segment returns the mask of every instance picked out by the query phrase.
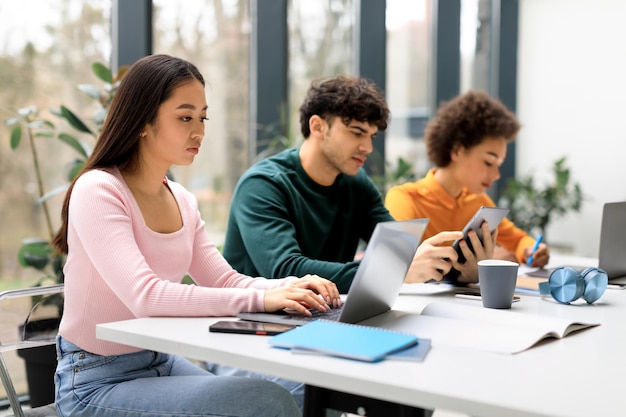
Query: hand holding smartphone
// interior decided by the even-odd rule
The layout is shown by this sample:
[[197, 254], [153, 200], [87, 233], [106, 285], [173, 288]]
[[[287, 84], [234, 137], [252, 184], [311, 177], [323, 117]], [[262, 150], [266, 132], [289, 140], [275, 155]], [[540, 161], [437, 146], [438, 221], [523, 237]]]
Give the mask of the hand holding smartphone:
[[[509, 209], [495, 207], [481, 206], [467, 224], [465, 226], [462, 231], [464, 235], [462, 240], [466, 241], [470, 249], [473, 251], [473, 248], [469, 239], [468, 234], [470, 230], [474, 230], [483, 243], [483, 239], [481, 227], [485, 220], [489, 225], [489, 229], [490, 233], [494, 232], [503, 218], [508, 214]], [[466, 260], [459, 245], [460, 241], [459, 239], [452, 244], [458, 255], [458, 262], [463, 264]]]
[[[473, 253], [473, 248], [469, 239], [468, 234], [470, 230], [474, 230], [482, 243], [483, 239], [481, 227], [483, 222], [487, 221], [489, 226], [490, 233], [495, 231], [502, 219], [508, 214], [509, 210], [504, 208], [484, 206], [481, 206], [476, 212], [472, 218], [468, 222], [462, 230], [464, 237], [461, 239], [453, 242], [452, 246], [458, 254], [458, 263], [465, 263], [466, 259], [460, 247], [460, 241], [465, 240]], [[460, 273], [455, 268], [451, 268], [451, 270], [443, 277], [442, 281], [455, 283]]]

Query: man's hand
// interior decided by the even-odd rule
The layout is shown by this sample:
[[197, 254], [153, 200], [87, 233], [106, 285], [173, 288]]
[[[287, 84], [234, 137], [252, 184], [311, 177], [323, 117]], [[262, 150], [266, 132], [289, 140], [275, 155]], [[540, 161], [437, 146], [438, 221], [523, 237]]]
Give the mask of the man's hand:
[[460, 273], [458, 280], [465, 283], [478, 282], [478, 261], [486, 259], [493, 259], [497, 235], [497, 229], [492, 233], [489, 232], [489, 226], [487, 222], [483, 222], [481, 226], [481, 230], [483, 238], [482, 243], [476, 232], [472, 230], [467, 234], [474, 251], [470, 250], [469, 246], [465, 240], [461, 241], [459, 246], [466, 259], [464, 263], [453, 262], [453, 265]]
[[405, 282], [410, 283], [415, 283], [426, 282], [432, 280], [440, 281], [452, 266], [452, 262], [456, 263], [458, 257], [456, 251], [449, 245], [439, 246], [462, 238], [463, 234], [459, 231], [445, 231], [423, 241], [418, 248], [408, 272], [405, 278]]

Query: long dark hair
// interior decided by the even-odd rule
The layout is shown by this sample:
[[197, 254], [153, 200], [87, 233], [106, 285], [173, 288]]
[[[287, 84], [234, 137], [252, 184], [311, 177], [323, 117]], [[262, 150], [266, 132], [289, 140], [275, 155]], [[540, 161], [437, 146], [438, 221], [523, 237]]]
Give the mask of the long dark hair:
[[196, 67], [189, 62], [179, 58], [161, 54], [148, 56], [140, 59], [133, 64], [123, 78], [114, 97], [99, 137], [92, 152], [83, 169], [70, 185], [65, 197], [61, 213], [62, 225], [50, 244], [61, 253], [68, 254], [67, 233], [70, 197], [73, 187], [77, 179], [84, 173], [95, 168], [115, 167], [124, 168], [135, 163], [138, 151], [138, 142], [140, 134], [147, 124], [154, 124], [157, 117], [159, 106], [170, 97], [174, 89], [182, 84], [196, 79], [205, 85], [204, 79]]

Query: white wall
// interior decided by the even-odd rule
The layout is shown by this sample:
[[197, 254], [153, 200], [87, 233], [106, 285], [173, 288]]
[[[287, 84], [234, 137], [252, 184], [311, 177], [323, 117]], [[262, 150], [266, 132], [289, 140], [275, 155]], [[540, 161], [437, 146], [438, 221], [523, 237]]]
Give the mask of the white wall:
[[517, 176], [533, 174], [538, 179], [548, 177], [553, 163], [557, 158], [566, 155], [575, 180], [579, 182], [587, 198], [580, 213], [574, 213], [553, 221], [547, 232], [549, 243], [571, 242], [575, 253], [585, 256], [598, 256], [599, 232], [603, 203], [610, 201], [626, 201], [626, 176], [624, 172], [626, 163], [626, 0], [521, 0], [518, 66], [518, 93], [517, 114], [523, 126], [517, 139]]

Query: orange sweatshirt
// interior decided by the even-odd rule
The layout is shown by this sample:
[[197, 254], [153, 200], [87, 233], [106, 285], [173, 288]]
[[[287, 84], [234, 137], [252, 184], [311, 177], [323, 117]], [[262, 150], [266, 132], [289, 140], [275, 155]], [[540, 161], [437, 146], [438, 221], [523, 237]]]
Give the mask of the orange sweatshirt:
[[[423, 240], [443, 231], [460, 231], [481, 206], [496, 206], [487, 194], [471, 194], [464, 190], [460, 196], [456, 199], [447, 193], [434, 177], [434, 169], [431, 169], [423, 179], [393, 187], [386, 193], [385, 204], [391, 215], [397, 220], [404, 220], [420, 218], [430, 218]], [[522, 230], [518, 228], [506, 218], [499, 224], [497, 242], [507, 250], [514, 253], [519, 262], [523, 261], [523, 250], [534, 245], [534, 239]]]

